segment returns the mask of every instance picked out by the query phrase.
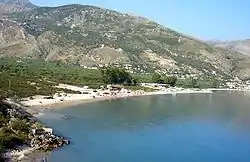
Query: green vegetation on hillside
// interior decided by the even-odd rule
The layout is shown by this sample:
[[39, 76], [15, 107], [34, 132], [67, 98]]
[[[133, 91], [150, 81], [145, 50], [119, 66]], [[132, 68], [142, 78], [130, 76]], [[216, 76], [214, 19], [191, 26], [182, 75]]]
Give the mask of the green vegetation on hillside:
[[0, 76], [1, 80], [0, 87], [0, 96], [5, 97], [11, 97], [15, 96], [22, 97], [27, 97], [32, 96], [37, 94], [44, 95], [51, 95], [58, 91], [67, 91], [64, 89], [60, 89], [54, 87], [60, 83], [78, 85], [99, 85], [102, 83], [101, 74], [98, 70], [85, 69], [78, 67], [73, 67], [67, 66], [57, 61], [53, 62], [47, 62], [40, 60], [24, 60], [13, 58], [0, 58]]
[[13, 97], [28, 97], [36, 95], [52, 95], [58, 91], [73, 92], [69, 90], [61, 89], [54, 87], [60, 83], [62, 83], [80, 86], [89, 86], [96, 89], [100, 87], [100, 85], [113, 84], [123, 84], [130, 87], [132, 89], [136, 88], [131, 86], [141, 83], [151, 82], [168, 84], [171, 86], [191, 87], [200, 88], [215, 87], [219, 85], [218, 81], [210, 78], [205, 80], [200, 79], [194, 80], [191, 79], [181, 80], [171, 76], [162, 76], [158, 74], [149, 75], [135, 74], [131, 74], [122, 69], [110, 67], [98, 70], [90, 69], [84, 69], [80, 67], [70, 66], [64, 64], [57, 61], [51, 62], [47, 62], [40, 60], [25, 60], [14, 58], [0, 58], [0, 76], [1, 80], [0, 85], [0, 98]]
[[219, 88], [220, 84], [224, 83], [223, 82], [215, 79], [210, 78], [202, 79], [193, 79], [189, 78], [191, 79], [178, 79], [176, 83], [176, 86], [186, 88], [202, 88], [200, 89], [205, 88]]
[[100, 85], [111, 84], [122, 84], [131, 86], [136, 85], [138, 81], [144, 82], [144, 81], [148, 82], [146, 78], [149, 78], [149, 76], [140, 75], [136, 76], [129, 73], [122, 69], [114, 68], [107, 68], [98, 70], [90, 69], [85, 69], [80, 67], [70, 66], [63, 64], [58, 61], [50, 62], [46, 62], [42, 60], [37, 60], [10, 58], [0, 58], [0, 76], [1, 80], [0, 87], [0, 98], [13, 97], [28, 97], [36, 95], [52, 95], [58, 91], [73, 92], [69, 90], [56, 88], [55, 86], [61, 83], [80, 86], [88, 86], [95, 89], [100, 88]]

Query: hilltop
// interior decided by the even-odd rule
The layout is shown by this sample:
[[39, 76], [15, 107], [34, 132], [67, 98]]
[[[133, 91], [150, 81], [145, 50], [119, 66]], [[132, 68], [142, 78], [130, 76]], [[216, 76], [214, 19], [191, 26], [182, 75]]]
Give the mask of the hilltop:
[[143, 17], [133, 16], [102, 8], [86, 5], [77, 5], [75, 4], [56, 7], [36, 7], [20, 12], [7, 14], [0, 22], [0, 39], [0, 56], [13, 56], [23, 58], [43, 59], [47, 61], [59, 60], [64, 63], [72, 65], [85, 67], [102, 66], [109, 64], [126, 68], [133, 73], [150, 73], [155, 71], [163, 74], [183, 76], [209, 76], [221, 78], [231, 78], [237, 76], [241, 78], [249, 78], [250, 74], [250, 58], [238, 52], [212, 46], [201, 41], [181, 34]]
[[28, 0], [0, 0], [0, 17], [1, 15], [1, 14], [8, 13], [18, 12], [28, 10], [35, 8], [37, 7]]

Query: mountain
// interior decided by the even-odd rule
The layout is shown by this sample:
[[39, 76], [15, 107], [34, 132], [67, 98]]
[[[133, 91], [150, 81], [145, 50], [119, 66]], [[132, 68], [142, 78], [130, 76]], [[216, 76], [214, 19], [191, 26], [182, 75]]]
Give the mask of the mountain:
[[250, 39], [245, 39], [247, 40], [243, 40], [229, 41], [211, 41], [207, 42], [218, 47], [220, 47], [231, 50], [239, 52], [246, 55], [250, 56]]
[[135, 72], [150, 72], [155, 71], [167, 74], [177, 74], [182, 75], [186, 74], [225, 77], [233, 77], [248, 78], [250, 75], [250, 58], [238, 52], [212, 46], [201, 41], [181, 34], [145, 18], [122, 13], [89, 5], [77, 5], [75, 4], [56, 7], [39, 7], [17, 13], [10, 13], [0, 20], [0, 56], [12, 56], [26, 58], [31, 58], [48, 60], [59, 60], [68, 64], [84, 66], [95, 66], [101, 64], [109, 64], [122, 66]]
[[8, 13], [23, 11], [28, 10], [35, 8], [36, 8], [36, 6], [32, 4], [29, 0], [0, 0], [0, 17], [1, 15], [1, 14]]

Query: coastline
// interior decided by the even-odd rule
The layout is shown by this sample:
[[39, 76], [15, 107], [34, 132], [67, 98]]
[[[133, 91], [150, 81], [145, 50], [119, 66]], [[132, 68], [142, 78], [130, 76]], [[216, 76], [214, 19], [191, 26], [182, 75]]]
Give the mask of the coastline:
[[3, 158], [7, 161], [22, 161], [33, 155], [33, 153], [47, 153], [64, 146], [65, 145], [69, 145], [70, 143], [71, 142], [63, 137], [54, 134], [53, 129], [48, 127], [40, 122], [38, 118], [25, 109], [23, 106], [18, 103], [11, 100], [3, 100], [3, 104], [4, 103], [9, 106], [8, 110], [6, 111], [10, 112], [10, 115], [12, 120], [21, 120], [16, 116], [20, 117], [30, 124], [30, 127], [28, 128], [27, 137], [22, 145], [18, 145], [16, 146], [12, 149], [8, 150], [7, 149], [5, 153], [3, 153]]
[[[45, 99], [43, 98], [47, 96], [34, 96], [35, 99], [29, 99], [25, 101], [21, 101], [20, 104], [23, 105], [24, 109], [28, 112], [36, 117], [41, 116], [45, 110], [49, 110], [53, 109], [64, 108], [75, 106], [80, 104], [96, 102], [108, 100], [115, 100], [124, 98], [139, 97], [147, 96], [160, 95], [171, 95], [175, 96], [179, 94], [212, 94], [213, 92], [220, 91], [231, 91], [246, 92], [250, 92], [247, 90], [237, 89], [219, 88], [199, 89], [195, 89], [173, 88], [169, 88], [167, 89], [158, 90], [151, 92], [147, 92], [140, 90], [134, 91], [130, 91], [126, 90], [126, 92], [115, 92], [115, 95], [107, 95], [97, 96], [95, 92], [93, 95], [93, 90], [89, 89], [87, 90], [91, 92], [92, 93], [86, 94], [67, 94], [67, 96], [64, 96], [51, 99]], [[66, 89], [82, 90], [84, 88], [68, 85], [62, 85], [60, 86]], [[97, 94], [98, 93], [103, 92], [101, 93], [105, 93], [108, 91], [104, 91], [98, 90]]]
[[[126, 95], [120, 95], [108, 96], [104, 96], [92, 98], [88, 97], [86, 99], [86, 95], [82, 95], [82, 98], [79, 97], [67, 100], [67, 99], [62, 100], [64, 101], [56, 101], [52, 99], [38, 99], [21, 102], [25, 107], [25, 110], [36, 116], [42, 115], [42, 112], [45, 110], [63, 108], [69, 107], [81, 104], [88, 103], [103, 101], [110, 100], [115, 100], [124, 98], [139, 97], [147, 96], [162, 95], [174, 95], [174, 96], [178, 94], [212, 94], [213, 92], [209, 90], [205, 89], [201, 90], [197, 90], [183, 89], [185, 90], [169, 91], [164, 91], [144, 92], [133, 92]], [[41, 104], [41, 100], [46, 104]], [[40, 111], [40, 115], [39, 113], [38, 111]]]
[[[240, 91], [242, 90], [234, 89], [181, 89], [175, 88], [177, 89], [168, 89], [160, 90], [152, 92], [137, 91], [133, 91], [129, 93], [125, 93], [113, 95], [101, 96], [92, 98], [92, 94], [87, 95], [77, 94], [69, 94], [70, 97], [63, 100], [53, 99], [44, 99], [45, 96], [39, 96], [39, 98], [31, 99], [27, 101], [23, 101], [27, 103], [26, 104], [30, 102], [31, 104], [30, 106], [26, 105], [24, 106], [23, 102], [19, 103], [8, 100], [6, 101], [10, 104], [13, 104], [24, 110], [25, 112], [29, 113], [35, 118], [44, 114], [42, 113], [46, 110], [61, 108], [65, 108], [81, 104], [102, 101], [109, 100], [113, 100], [125, 98], [136, 97], [150, 96], [159, 95], [172, 95], [174, 96], [178, 94], [213, 94], [213, 91]], [[18, 159], [16, 160], [22, 159], [22, 160], [35, 153], [36, 153], [36, 148], [24, 146], [14, 151], [8, 151], [6, 155], [8, 158], [13, 159]], [[44, 101], [45, 104], [41, 104], [40, 101]], [[41, 155], [44, 153], [40, 153]]]
[[[41, 100], [46, 100], [50, 102], [44, 102], [47, 104], [39, 104], [40, 102], [38, 98], [37, 103], [36, 101], [37, 105], [34, 105], [34, 100], [30, 100], [27, 102], [31, 101], [32, 106], [23, 106], [23, 103], [20, 104], [16, 102], [9, 100], [5, 101], [11, 105], [14, 105], [18, 107], [24, 111], [24, 113], [28, 113], [32, 115], [35, 119], [36, 118], [43, 114], [44, 111], [59, 108], [65, 108], [76, 105], [87, 103], [103, 101], [108, 100], [113, 100], [125, 98], [136, 97], [150, 96], [157, 95], [175, 95], [179, 93], [180, 94], [192, 94], [197, 93], [210, 94], [213, 92], [206, 90], [184, 90], [182, 91], [165, 91], [143, 92], [141, 91], [137, 92], [129, 93], [125, 95], [105, 96], [93, 98], [87, 97], [80, 98], [78, 94], [78, 98], [74, 98], [69, 100], [64, 100], [60, 102], [55, 102], [55, 101], [51, 99], [39, 99]], [[18, 161], [27, 159], [29, 156], [33, 156], [33, 154], [36, 160], [37, 158], [42, 159], [45, 152], [42, 152], [37, 155], [37, 149], [33, 147], [27, 146], [24, 145], [14, 150], [9, 150], [5, 155], [6, 159], [16, 160]]]
[[244, 92], [249, 92], [249, 90], [241, 89], [237, 89], [223, 88], [210, 88], [207, 90], [214, 91], [231, 91]]

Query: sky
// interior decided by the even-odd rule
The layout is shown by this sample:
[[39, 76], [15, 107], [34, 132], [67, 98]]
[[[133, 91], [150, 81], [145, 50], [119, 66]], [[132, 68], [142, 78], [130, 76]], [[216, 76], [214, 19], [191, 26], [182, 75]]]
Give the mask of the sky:
[[31, 0], [32, 3], [41, 6], [55, 6], [69, 4], [76, 4], [93, 5], [114, 10], [125, 13], [128, 13], [148, 18], [176, 31], [191, 36], [204, 40], [231, 40], [250, 39], [250, 0]]

